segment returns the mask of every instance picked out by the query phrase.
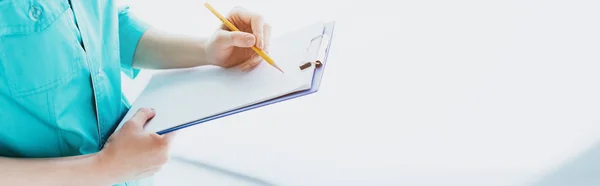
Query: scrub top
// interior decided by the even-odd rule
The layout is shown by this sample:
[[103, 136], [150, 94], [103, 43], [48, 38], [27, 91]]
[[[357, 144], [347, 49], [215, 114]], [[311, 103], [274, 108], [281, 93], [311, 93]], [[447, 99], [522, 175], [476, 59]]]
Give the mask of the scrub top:
[[[127, 7], [117, 7], [114, 0], [81, 1], [59, 0], [1, 0], [0, 5], [0, 156], [24, 158], [59, 157], [80, 155], [98, 152], [116, 127], [130, 106], [121, 91], [121, 71], [133, 79], [137, 74], [139, 69], [133, 69], [131, 64], [138, 41], [148, 27], [133, 16]], [[118, 185], [140, 185], [137, 181]]]

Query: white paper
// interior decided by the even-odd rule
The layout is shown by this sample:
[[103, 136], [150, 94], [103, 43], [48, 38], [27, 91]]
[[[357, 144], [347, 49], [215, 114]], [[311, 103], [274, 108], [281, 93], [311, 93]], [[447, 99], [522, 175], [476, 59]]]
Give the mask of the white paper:
[[226, 69], [212, 66], [172, 70], [167, 70], [155, 73], [145, 89], [135, 101], [129, 111], [121, 122], [119, 127], [133, 116], [139, 108], [154, 108], [157, 114], [145, 127], [146, 131], [156, 132], [186, 123], [274, 98], [300, 90], [309, 89], [312, 81], [313, 70], [300, 70], [299, 65], [306, 61], [306, 57], [310, 55], [306, 49], [311, 43], [311, 39], [321, 34], [323, 28], [323, 24], [317, 24], [295, 32], [284, 35], [272, 41], [269, 54], [278, 66], [282, 68], [285, 73], [281, 73], [264, 61], [251, 72], [242, 72], [237, 68]]

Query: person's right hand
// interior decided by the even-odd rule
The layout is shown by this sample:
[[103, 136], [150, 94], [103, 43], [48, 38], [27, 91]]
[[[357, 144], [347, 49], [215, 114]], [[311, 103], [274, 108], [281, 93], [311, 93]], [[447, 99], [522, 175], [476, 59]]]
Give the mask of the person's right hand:
[[128, 121], [124, 124], [122, 128], [109, 138], [103, 149], [97, 154], [101, 165], [104, 169], [110, 175], [108, 179], [117, 183], [121, 183], [127, 181], [131, 181], [150, 176], [157, 172], [169, 159], [168, 155], [169, 145], [173, 137], [173, 132], [162, 136], [152, 132], [147, 132], [142, 129], [148, 120], [155, 116], [155, 110], [142, 108]]

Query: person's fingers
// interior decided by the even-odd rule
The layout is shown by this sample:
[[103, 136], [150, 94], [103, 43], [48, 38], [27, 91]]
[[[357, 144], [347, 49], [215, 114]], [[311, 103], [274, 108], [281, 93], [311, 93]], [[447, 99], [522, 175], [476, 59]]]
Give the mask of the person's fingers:
[[263, 49], [265, 45], [264, 30], [264, 22], [263, 17], [257, 14], [252, 14], [251, 20], [250, 25], [251, 23], [252, 32], [255, 36], [257, 39], [256, 38], [257, 46], [258, 48]]
[[256, 38], [256, 45], [258, 48], [263, 49], [264, 47], [264, 20], [262, 16], [258, 14], [245, 9], [241, 7], [236, 7], [230, 12], [229, 16], [234, 16], [239, 18], [243, 23], [248, 24], [251, 26], [252, 32]]
[[253, 56], [241, 64], [242, 70], [242, 71], [246, 72], [252, 69], [259, 64], [263, 59], [259, 55], [255, 54]]
[[270, 45], [271, 28], [271, 26], [270, 25], [265, 23], [264, 26], [263, 30], [264, 34], [263, 32], [264, 42], [264, 46], [263, 51], [264, 49], [266, 53]]
[[145, 124], [146, 124], [148, 120], [155, 116], [155, 112], [154, 109], [142, 108], [140, 108], [132, 117], [129, 121], [127, 121], [128, 124], [127, 125], [133, 126], [137, 128], [143, 128]]
[[256, 39], [254, 35], [249, 33], [238, 31], [231, 31], [219, 30], [218, 32], [217, 30], [215, 42], [222, 46], [227, 47], [233, 46], [240, 47], [250, 47], [255, 45], [255, 43]]

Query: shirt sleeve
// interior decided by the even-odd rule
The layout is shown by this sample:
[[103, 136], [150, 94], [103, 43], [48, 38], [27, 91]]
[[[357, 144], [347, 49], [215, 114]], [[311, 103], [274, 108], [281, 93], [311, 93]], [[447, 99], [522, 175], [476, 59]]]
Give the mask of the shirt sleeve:
[[144, 32], [148, 29], [148, 25], [144, 23], [134, 16], [130, 11], [129, 6], [119, 7], [118, 14], [119, 37], [120, 49], [120, 60], [121, 70], [129, 77], [133, 79], [139, 74], [139, 70], [132, 67], [133, 60], [135, 53], [136, 48], [140, 39]]

